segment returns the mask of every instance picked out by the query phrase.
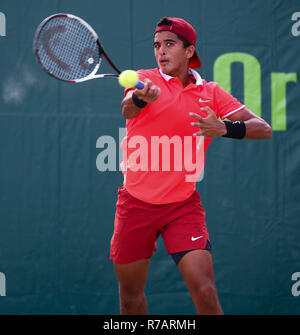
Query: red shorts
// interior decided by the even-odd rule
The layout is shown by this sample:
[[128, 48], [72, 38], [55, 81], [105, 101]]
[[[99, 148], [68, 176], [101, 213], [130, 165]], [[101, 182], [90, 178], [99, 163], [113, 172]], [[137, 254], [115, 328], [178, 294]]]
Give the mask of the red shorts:
[[151, 204], [137, 199], [130, 195], [124, 187], [120, 187], [118, 191], [118, 200], [116, 206], [114, 229], [114, 233], [111, 240], [110, 258], [116, 263], [127, 264], [142, 259], [151, 257], [156, 248], [156, 240], [160, 234], [164, 241], [168, 253], [171, 254], [187, 250], [200, 249], [205, 249], [209, 236], [205, 222], [205, 213], [201, 203], [199, 194], [195, 191], [189, 198], [183, 201], [163, 205]]

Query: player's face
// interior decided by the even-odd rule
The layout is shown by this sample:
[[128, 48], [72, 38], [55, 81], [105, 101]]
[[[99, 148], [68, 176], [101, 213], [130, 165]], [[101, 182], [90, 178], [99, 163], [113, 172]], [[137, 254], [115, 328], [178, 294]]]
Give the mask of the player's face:
[[184, 49], [183, 42], [179, 40], [176, 34], [168, 31], [162, 31], [155, 34], [154, 41], [154, 50], [157, 63], [161, 71], [166, 74], [174, 77], [179, 75], [182, 71], [186, 71], [187, 66], [188, 68], [189, 59], [193, 54], [194, 47], [192, 46]]

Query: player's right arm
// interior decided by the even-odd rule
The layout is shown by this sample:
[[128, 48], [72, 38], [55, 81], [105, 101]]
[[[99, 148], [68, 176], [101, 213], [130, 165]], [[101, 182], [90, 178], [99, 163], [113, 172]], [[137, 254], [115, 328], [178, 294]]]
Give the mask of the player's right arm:
[[122, 113], [124, 117], [124, 118], [129, 119], [136, 117], [143, 110], [137, 106], [136, 105], [132, 99], [132, 94], [134, 93], [138, 98], [139, 99], [147, 103], [149, 103], [153, 102], [159, 97], [160, 93], [160, 88], [152, 83], [150, 79], [145, 79], [144, 82], [144, 88], [141, 90], [135, 89], [137, 90], [132, 90], [128, 91], [124, 99], [123, 99], [121, 107], [122, 107]]

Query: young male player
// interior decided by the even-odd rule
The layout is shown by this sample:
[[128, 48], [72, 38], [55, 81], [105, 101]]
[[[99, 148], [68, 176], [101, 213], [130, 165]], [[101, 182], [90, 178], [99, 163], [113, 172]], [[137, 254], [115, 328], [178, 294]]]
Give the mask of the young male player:
[[[111, 258], [114, 262], [115, 273], [119, 282], [120, 310], [121, 314], [147, 314], [147, 305], [144, 292], [151, 255], [156, 249], [156, 239], [161, 234], [167, 250], [172, 256], [187, 285], [198, 314], [223, 314], [214, 283], [213, 267], [210, 242], [205, 220], [205, 213], [198, 194], [195, 189], [195, 182], [186, 182], [186, 169], [161, 169], [163, 164], [151, 161], [153, 157], [150, 148], [154, 138], [180, 139], [182, 144], [188, 136], [196, 140], [195, 134], [203, 136], [205, 150], [213, 137], [222, 136], [233, 138], [261, 139], [272, 137], [271, 127], [263, 120], [213, 82], [205, 82], [193, 68], [200, 68], [201, 64], [195, 49], [196, 33], [192, 26], [181, 18], [161, 18], [156, 28], [154, 36], [154, 52], [159, 69], [139, 70], [139, 79], [145, 82], [143, 90], [127, 89], [122, 104], [122, 114], [126, 118], [127, 138], [123, 145], [124, 152], [128, 160], [124, 160], [124, 186], [119, 188], [114, 230], [111, 242]], [[193, 161], [198, 151], [193, 143], [192, 150], [186, 150]], [[143, 146], [143, 142], [133, 144], [133, 139], [143, 139], [148, 146]], [[171, 166], [176, 164], [175, 154], [170, 154]], [[140, 169], [134, 169], [134, 162], [141, 167]], [[128, 158], [135, 153], [136, 160]], [[219, 117], [223, 120], [227, 118], [232, 121], [219, 121]], [[142, 160], [149, 164], [141, 165]]]

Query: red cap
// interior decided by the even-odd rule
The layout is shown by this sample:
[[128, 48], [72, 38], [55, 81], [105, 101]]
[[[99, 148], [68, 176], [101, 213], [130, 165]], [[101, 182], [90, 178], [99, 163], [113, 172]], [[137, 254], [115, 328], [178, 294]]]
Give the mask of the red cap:
[[[196, 44], [197, 35], [196, 32], [193, 27], [189, 23], [184, 20], [180, 18], [166, 18], [172, 22], [172, 24], [170, 25], [161, 25], [156, 27], [155, 33], [159, 32], [160, 31], [170, 31], [180, 36], [190, 43], [195, 46]], [[194, 54], [191, 59], [190, 63], [190, 67], [193, 68], [200, 68], [201, 66], [201, 62], [195, 50]]]

